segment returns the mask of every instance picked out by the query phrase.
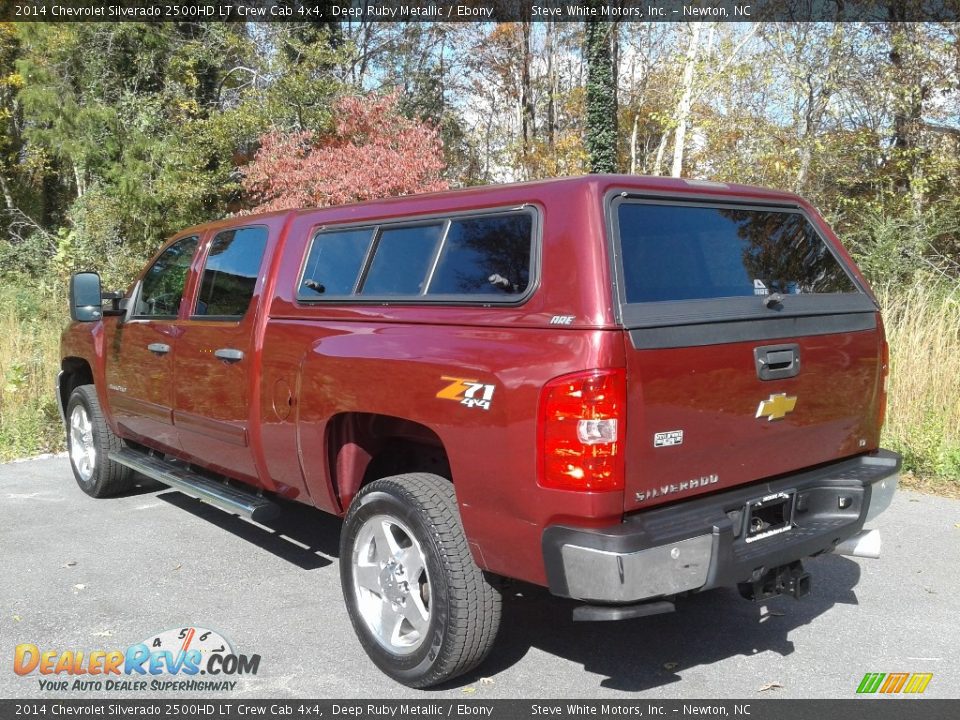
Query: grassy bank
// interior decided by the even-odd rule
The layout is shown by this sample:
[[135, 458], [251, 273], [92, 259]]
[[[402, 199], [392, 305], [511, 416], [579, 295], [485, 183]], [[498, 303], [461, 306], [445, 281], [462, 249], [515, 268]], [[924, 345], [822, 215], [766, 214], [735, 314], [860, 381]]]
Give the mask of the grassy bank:
[[[905, 467], [916, 475], [925, 489], [938, 489], [955, 494], [960, 493], [960, 290], [920, 284], [909, 288], [883, 288], [879, 291], [891, 353], [891, 371], [887, 417], [882, 444], [904, 453]], [[67, 314], [62, 288], [29, 288], [6, 284], [0, 288], [0, 461], [63, 449], [64, 440], [52, 392], [57, 369], [59, 336]]]
[[878, 294], [884, 309], [884, 320], [891, 351], [891, 371], [888, 388], [889, 396], [883, 444], [903, 453], [905, 467], [928, 483], [932, 480], [941, 481], [955, 492], [960, 491], [960, 288], [947, 289], [930, 285], [918, 284], [906, 289], [882, 289]]
[[0, 287], [0, 461], [63, 449], [64, 438], [54, 397], [54, 384], [59, 364], [59, 337], [66, 318], [66, 306], [62, 289], [26, 286], [4, 283]]

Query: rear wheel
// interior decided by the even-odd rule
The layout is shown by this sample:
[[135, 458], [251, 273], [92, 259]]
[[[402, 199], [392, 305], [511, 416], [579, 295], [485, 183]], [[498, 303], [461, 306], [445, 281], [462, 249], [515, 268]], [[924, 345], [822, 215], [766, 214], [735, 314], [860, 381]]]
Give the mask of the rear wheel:
[[458, 512], [453, 486], [445, 479], [435, 475], [415, 473], [381, 479], [364, 488], [351, 505], [341, 536], [340, 559], [342, 587], [352, 624], [366, 652], [384, 673], [411, 687], [427, 687], [455, 677], [479, 665], [492, 647], [500, 620], [500, 596], [471, 557]]
[[96, 498], [111, 496], [129, 489], [133, 482], [133, 471], [110, 460], [109, 453], [122, 447], [122, 442], [110, 429], [102, 413], [94, 386], [89, 384], [76, 387], [70, 397], [66, 411], [68, 451], [72, 469], [77, 483], [84, 492]]

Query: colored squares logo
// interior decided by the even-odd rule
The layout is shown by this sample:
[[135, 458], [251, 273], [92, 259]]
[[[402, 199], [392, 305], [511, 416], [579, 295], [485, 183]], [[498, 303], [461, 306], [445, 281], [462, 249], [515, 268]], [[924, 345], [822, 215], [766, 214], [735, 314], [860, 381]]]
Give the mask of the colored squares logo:
[[932, 673], [866, 673], [860, 683], [856, 691], [859, 694], [920, 694], [924, 692], [933, 677]]

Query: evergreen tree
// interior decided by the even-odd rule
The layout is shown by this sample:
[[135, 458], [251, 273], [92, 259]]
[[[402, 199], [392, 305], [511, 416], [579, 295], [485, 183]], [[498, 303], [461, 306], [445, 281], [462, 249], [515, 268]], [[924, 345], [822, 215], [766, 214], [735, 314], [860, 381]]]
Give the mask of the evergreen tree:
[[585, 50], [587, 67], [585, 143], [588, 151], [590, 171], [594, 173], [606, 173], [615, 172], [617, 168], [617, 117], [616, 74], [611, 47], [611, 36], [616, 27], [612, 22], [590, 21], [586, 26]]

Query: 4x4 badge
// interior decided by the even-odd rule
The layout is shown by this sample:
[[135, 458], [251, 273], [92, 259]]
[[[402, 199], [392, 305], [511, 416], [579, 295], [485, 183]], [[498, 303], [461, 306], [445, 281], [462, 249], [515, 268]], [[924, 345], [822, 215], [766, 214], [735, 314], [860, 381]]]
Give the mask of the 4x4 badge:
[[766, 417], [770, 421], [781, 419], [788, 413], [792, 412], [796, 406], [797, 400], [797, 396], [788, 396], [784, 393], [771, 394], [769, 398], [760, 402], [755, 415], [756, 418]]
[[436, 394], [436, 398], [454, 400], [467, 407], [478, 407], [489, 411], [495, 388], [495, 385], [479, 383], [475, 380], [443, 376], [440, 378], [451, 383]]

